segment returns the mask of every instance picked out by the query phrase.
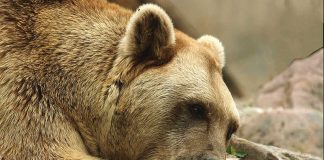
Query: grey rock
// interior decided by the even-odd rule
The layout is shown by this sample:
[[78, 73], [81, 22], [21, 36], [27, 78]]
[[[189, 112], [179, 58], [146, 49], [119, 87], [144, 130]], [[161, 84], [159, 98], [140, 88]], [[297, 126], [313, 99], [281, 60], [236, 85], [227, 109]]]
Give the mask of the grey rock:
[[288, 108], [311, 108], [323, 112], [323, 48], [315, 53], [308, 57], [304, 59], [298, 60], [294, 62], [283, 72], [277, 76], [271, 81], [265, 84], [258, 95], [256, 99], [256, 106], [264, 107], [265, 108], [272, 107], [281, 108], [279, 107]]
[[284, 109], [280, 108], [274, 109], [267, 109], [252, 107], [248, 108], [244, 108], [240, 110], [241, 120], [241, 125], [237, 133], [240, 137], [248, 139], [258, 143], [275, 146], [305, 153], [308, 153], [319, 156], [323, 156], [323, 116], [321, 112], [315, 110], [307, 109]]
[[[244, 152], [248, 154], [243, 158], [240, 159], [243, 160], [321, 160], [321, 158], [319, 157], [311, 156], [311, 155], [294, 152], [284, 149], [272, 146], [268, 146], [260, 144], [259, 144], [234, 136], [231, 141], [230, 145], [236, 149], [236, 150]], [[239, 158], [234, 158], [230, 157], [232, 158], [228, 158], [228, 160], [239, 160]]]

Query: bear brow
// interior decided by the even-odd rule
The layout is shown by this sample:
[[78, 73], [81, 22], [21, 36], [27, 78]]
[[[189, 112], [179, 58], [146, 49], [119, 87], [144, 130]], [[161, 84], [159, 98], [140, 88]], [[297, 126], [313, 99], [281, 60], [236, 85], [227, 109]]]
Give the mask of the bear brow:
[[203, 55], [207, 63], [206, 62], [207, 66], [207, 67], [209, 71], [209, 73], [214, 73], [219, 72], [221, 71], [221, 67], [218, 67], [221, 65], [217, 62], [216, 58], [211, 55], [212, 54], [207, 51], [204, 55]]

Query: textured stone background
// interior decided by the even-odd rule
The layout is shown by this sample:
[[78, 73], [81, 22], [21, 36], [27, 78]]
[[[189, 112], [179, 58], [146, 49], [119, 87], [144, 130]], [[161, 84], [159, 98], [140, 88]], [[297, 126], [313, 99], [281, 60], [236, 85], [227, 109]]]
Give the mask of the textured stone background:
[[241, 126], [238, 133], [239, 136], [256, 142], [268, 145], [272, 145], [300, 152], [314, 154], [312, 155], [323, 156], [323, 48], [304, 59], [296, 60], [285, 70], [263, 86], [260, 90], [253, 105], [249, 107], [243, 106], [239, 107], [241, 119]]

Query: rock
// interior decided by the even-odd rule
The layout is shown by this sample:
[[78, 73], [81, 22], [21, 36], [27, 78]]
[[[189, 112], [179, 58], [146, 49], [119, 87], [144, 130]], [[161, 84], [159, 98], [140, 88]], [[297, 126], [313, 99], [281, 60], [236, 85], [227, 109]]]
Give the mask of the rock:
[[[241, 151], [248, 154], [243, 158], [240, 159], [245, 160], [321, 160], [321, 158], [312, 156], [311, 155], [294, 152], [279, 148], [272, 146], [268, 146], [260, 144], [255, 143], [244, 139], [233, 136], [230, 145], [236, 149], [237, 151]], [[238, 158], [230, 158], [228, 159], [234, 160], [238, 160]]]
[[285, 148], [295, 151], [312, 154], [318, 156], [323, 156], [323, 70], [323, 49], [321, 49], [306, 58], [294, 61], [286, 70], [264, 85], [260, 91], [256, 99], [255, 106], [260, 107], [241, 107], [239, 108], [241, 116], [241, 126], [238, 132], [239, 136], [258, 143]]
[[311, 108], [323, 112], [323, 48], [322, 48], [310, 56], [304, 59], [293, 62], [291, 66], [272, 80], [264, 85], [256, 99], [256, 106], [264, 107], [266, 108], [270, 107], [281, 108], [279, 107], [288, 108]]
[[271, 109], [255, 108], [251, 107], [249, 108], [245, 108], [240, 110], [241, 120], [241, 124], [237, 134], [241, 137], [259, 143], [275, 146], [305, 153], [309, 153], [318, 156], [323, 156], [323, 116], [321, 112], [313, 110], [297, 109], [285, 109], [279, 108], [275, 109]]

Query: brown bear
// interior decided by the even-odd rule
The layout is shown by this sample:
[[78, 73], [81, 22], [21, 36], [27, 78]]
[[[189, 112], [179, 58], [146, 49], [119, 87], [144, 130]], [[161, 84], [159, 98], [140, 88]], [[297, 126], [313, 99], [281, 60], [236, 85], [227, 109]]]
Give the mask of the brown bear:
[[224, 65], [224, 50], [220, 41], [211, 36], [203, 36], [197, 40], [191, 38], [177, 30], [175, 30], [169, 17], [160, 7], [150, 4], [143, 5], [133, 12], [102, 0], [0, 0], [0, 157], [7, 159], [174, 159], [225, 159], [225, 148], [239, 124], [239, 118], [234, 101], [222, 78], [222, 69]]

